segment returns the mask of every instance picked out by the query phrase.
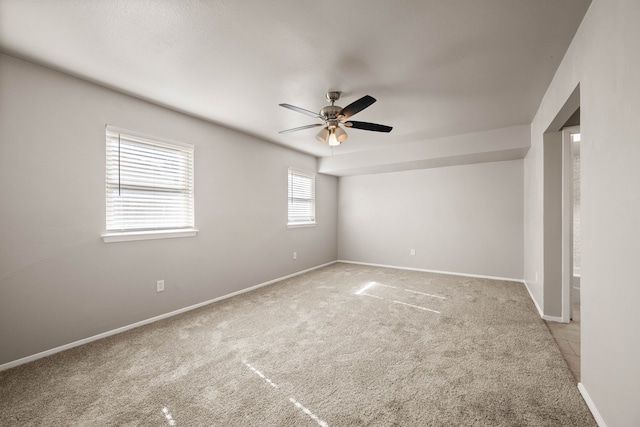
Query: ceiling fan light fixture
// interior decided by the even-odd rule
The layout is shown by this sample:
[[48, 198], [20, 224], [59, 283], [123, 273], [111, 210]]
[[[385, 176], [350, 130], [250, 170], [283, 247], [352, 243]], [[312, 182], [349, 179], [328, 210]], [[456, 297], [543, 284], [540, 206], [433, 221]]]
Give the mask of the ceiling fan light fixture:
[[329, 146], [337, 146], [347, 139], [348, 135], [347, 134], [342, 128], [338, 127], [334, 129], [330, 130], [329, 136], [327, 141]]
[[331, 147], [340, 145], [340, 143], [337, 139], [334, 132], [331, 132], [328, 139], [328, 145], [331, 146]]
[[324, 143], [325, 143], [328, 141], [329, 135], [329, 131], [326, 127], [322, 129], [317, 133], [316, 138], [319, 142]]

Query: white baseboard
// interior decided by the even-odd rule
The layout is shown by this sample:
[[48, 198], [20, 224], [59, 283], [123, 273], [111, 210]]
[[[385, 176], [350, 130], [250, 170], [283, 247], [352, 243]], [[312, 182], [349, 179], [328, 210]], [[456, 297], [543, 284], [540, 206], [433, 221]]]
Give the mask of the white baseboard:
[[426, 269], [414, 268], [399, 266], [379, 264], [362, 262], [343, 260], [339, 260], [335, 262], [363, 265], [387, 268], [424, 272], [460, 276], [505, 281], [509, 281], [521, 283], [525, 283], [522, 279], [518, 279], [501, 277], [481, 275], [463, 273], [443, 271]]
[[604, 420], [597, 409], [594, 402], [589, 395], [586, 389], [582, 383], [578, 383], [578, 388], [584, 400], [592, 414], [597, 423], [599, 427], [607, 427], [607, 426]]
[[544, 320], [558, 322], [563, 322], [562, 317], [545, 315], [538, 304], [525, 280], [521, 279], [510, 278], [482, 275], [472, 274], [425, 269], [405, 267], [399, 266], [380, 264], [362, 262], [343, 260], [338, 260], [337, 262], [352, 264], [366, 265], [371, 266], [397, 269], [415, 271], [452, 275], [467, 277], [481, 278], [495, 280], [510, 281], [524, 284], [540, 316]]
[[544, 319], [545, 316], [541, 308], [536, 300], [533, 295], [531, 291], [527, 282], [525, 281], [523, 281], [532, 301], [533, 301], [534, 304], [538, 312], [540, 317]]
[[563, 323], [562, 317], [545, 315], [533, 295], [526, 281], [521, 279], [508, 278], [491, 276], [471, 274], [434, 270], [414, 268], [404, 267], [389, 265], [369, 263], [344, 260], [339, 260], [335, 262], [373, 266], [406, 270], [435, 273], [438, 274], [444, 274], [468, 277], [480, 278], [505, 281], [510, 281], [524, 284], [541, 318], [544, 320]]
[[543, 320], [556, 322], [561, 323], [563, 323], [563, 320], [561, 316], [554, 316], [544, 315], [543, 311], [534, 297], [531, 291], [527, 282], [526, 281], [522, 281], [524, 284], [530, 296], [530, 297], [534, 304], [540, 316]]
[[338, 261], [331, 261], [331, 262], [313, 267], [281, 277], [247, 288], [206, 301], [170, 312], [144, 320], [112, 330], [51, 349], [28, 356], [0, 365], [0, 371], [6, 370], [63, 351], [123, 332], [138, 327], [164, 319], [189, 311], [238, 295], [249, 292], [268, 285], [317, 269], [331, 265]]

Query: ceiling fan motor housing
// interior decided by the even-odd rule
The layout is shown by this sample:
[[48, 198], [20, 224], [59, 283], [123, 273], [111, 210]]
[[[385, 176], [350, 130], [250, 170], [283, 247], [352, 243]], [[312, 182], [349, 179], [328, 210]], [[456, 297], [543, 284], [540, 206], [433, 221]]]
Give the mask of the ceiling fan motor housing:
[[338, 106], [332, 105], [328, 106], [326, 106], [321, 109], [319, 113], [326, 122], [335, 121], [337, 121], [339, 115], [343, 108]]

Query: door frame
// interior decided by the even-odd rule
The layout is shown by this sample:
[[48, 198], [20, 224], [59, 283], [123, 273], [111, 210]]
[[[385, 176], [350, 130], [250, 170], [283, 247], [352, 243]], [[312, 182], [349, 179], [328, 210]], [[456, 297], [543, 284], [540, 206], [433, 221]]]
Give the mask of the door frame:
[[[562, 135], [562, 129], [572, 116], [580, 107], [580, 84], [579, 82], [559, 110], [549, 125], [543, 133], [543, 164], [542, 179], [543, 183], [542, 196], [542, 218], [543, 224], [542, 247], [543, 284], [542, 282], [542, 303], [543, 319], [562, 323], [564, 314], [567, 323], [571, 317], [567, 310], [563, 310], [562, 249]], [[568, 289], [569, 294], [572, 289]]]
[[573, 185], [573, 169], [572, 134], [580, 134], [580, 126], [573, 126], [562, 128], [562, 322], [569, 323], [572, 318], [573, 266], [573, 196], [574, 192]]

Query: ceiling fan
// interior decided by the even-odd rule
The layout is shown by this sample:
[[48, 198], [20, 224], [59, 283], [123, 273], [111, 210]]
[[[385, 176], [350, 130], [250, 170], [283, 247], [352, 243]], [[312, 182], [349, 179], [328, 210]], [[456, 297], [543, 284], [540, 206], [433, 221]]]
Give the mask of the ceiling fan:
[[323, 123], [318, 123], [294, 128], [281, 131], [278, 133], [287, 133], [321, 126], [323, 127], [315, 137], [319, 142], [328, 143], [329, 146], [336, 146], [341, 144], [348, 136], [346, 132], [341, 126], [364, 130], [389, 133], [392, 129], [392, 127], [374, 123], [355, 121], [347, 119], [368, 107], [376, 101], [372, 96], [366, 95], [343, 108], [333, 104], [340, 98], [341, 92], [337, 91], [329, 91], [326, 95], [327, 100], [331, 102], [331, 105], [325, 106], [318, 113], [285, 103], [279, 104], [281, 106], [289, 109], [312, 117], [321, 119]]

